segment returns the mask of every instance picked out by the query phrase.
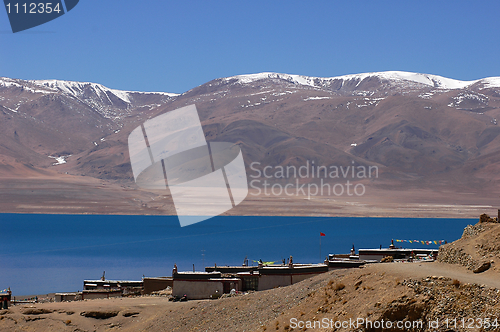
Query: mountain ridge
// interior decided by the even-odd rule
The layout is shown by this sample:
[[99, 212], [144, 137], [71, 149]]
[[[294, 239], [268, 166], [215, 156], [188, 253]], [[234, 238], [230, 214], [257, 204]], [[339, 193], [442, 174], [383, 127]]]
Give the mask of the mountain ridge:
[[[235, 81], [241, 84], [253, 83], [265, 79], [276, 79], [290, 82], [296, 84], [313, 87], [323, 87], [317, 83], [320, 82], [323, 84], [335, 81], [343, 81], [342, 86], [347, 82], [355, 80], [358, 87], [365, 79], [376, 78], [385, 81], [392, 81], [396, 83], [409, 82], [420, 84], [427, 87], [431, 87], [444, 90], [449, 89], [463, 89], [478, 83], [485, 85], [479, 89], [500, 88], [500, 77], [493, 76], [469, 81], [453, 79], [438, 75], [414, 72], [398, 71], [383, 71], [381, 72], [371, 72], [341, 75], [330, 77], [319, 77], [303, 75], [272, 72], [262, 72], [250, 74], [244, 74], [218, 78], [213, 80], [226, 82]], [[144, 91], [123, 90], [110, 88], [99, 83], [79, 81], [51, 79], [43, 80], [30, 80], [16, 79], [5, 77], [0, 77], [0, 86], [7, 86], [12, 85], [21, 86], [20, 81], [30, 83], [47, 90], [36, 90], [36, 93], [52, 93], [60, 91], [77, 97], [85, 87], [89, 87], [114, 94], [119, 98], [126, 102], [130, 102], [128, 97], [123, 94], [157, 94], [172, 97], [177, 97], [184, 93], [175, 93], [158, 91], [154, 92]], [[208, 82], [199, 86], [207, 84]]]
[[[31, 80], [17, 79], [6, 77], [0, 77], [0, 86], [4, 86], [14, 85], [20, 87], [22, 86], [18, 83], [21, 81], [30, 83], [49, 90], [48, 92], [56, 92], [60, 91], [65, 92], [71, 94], [75, 94], [75, 91], [72, 91], [75, 86], [80, 90], [82, 86], [88, 86], [97, 87], [105, 91], [133, 93], [150, 94], [159, 94], [173, 97], [181, 94], [175, 93], [156, 91], [157, 92], [141, 91], [123, 90], [110, 88], [99, 83], [89, 82], [83, 81], [61, 80], [56, 79], [36, 80]], [[43, 93], [42, 91], [39, 92]]]
[[[450, 80], [440, 76], [402, 72], [385, 72], [349, 75], [324, 79], [273, 73], [263, 73], [214, 79], [181, 94], [134, 92], [124, 92], [93, 83], [48, 80], [30, 81], [0, 78], [0, 178], [38, 173], [51, 174], [55, 182], [60, 181], [57, 174], [78, 179], [83, 176], [105, 182], [110, 181], [137, 190], [131, 172], [127, 142], [130, 132], [151, 118], [191, 104], [196, 104], [206, 140], [232, 142], [241, 146], [247, 170], [251, 175], [250, 163], [257, 162], [264, 166], [300, 167], [314, 161], [315, 165], [376, 165], [380, 171], [380, 178], [359, 181], [368, 185], [374, 196], [381, 191], [444, 191], [462, 195], [470, 193], [496, 195], [500, 181], [500, 89], [500, 77], [469, 81]], [[54, 157], [65, 158], [66, 163], [54, 163]]]
[[157, 94], [164, 95], [170, 97], [174, 97], [180, 95], [176, 93], [162, 92], [148, 92], [138, 91], [122, 90], [109, 88], [99, 83], [58, 80], [53, 79], [51, 80], [30, 80], [29, 82], [33, 83], [40, 86], [47, 87], [52, 89], [56, 89], [76, 96], [82, 93], [83, 89], [87, 87], [90, 87], [94, 89], [98, 89], [104, 92], [110, 92], [116, 94], [118, 93], [118, 97], [126, 102], [130, 102], [129, 98], [124, 94]]
[[408, 81], [418, 83], [436, 88], [447, 89], [458, 89], [467, 87], [477, 83], [482, 83], [489, 84], [488, 88], [495, 87], [500, 87], [500, 77], [489, 77], [475, 80], [467, 81], [453, 79], [437, 75], [412, 72], [398, 71], [386, 71], [382, 72], [376, 72], [352, 74], [330, 77], [314, 77], [310, 76], [289, 74], [270, 72], [265, 72], [253, 74], [247, 74], [221, 78], [220, 80], [229, 81], [235, 79], [240, 83], [248, 83], [257, 81], [263, 79], [278, 79], [287, 80], [298, 84], [307, 85], [314, 87], [319, 86], [314, 82], [329, 82], [337, 80], [347, 81], [356, 80], [358, 85], [365, 79], [374, 77], [383, 80]]

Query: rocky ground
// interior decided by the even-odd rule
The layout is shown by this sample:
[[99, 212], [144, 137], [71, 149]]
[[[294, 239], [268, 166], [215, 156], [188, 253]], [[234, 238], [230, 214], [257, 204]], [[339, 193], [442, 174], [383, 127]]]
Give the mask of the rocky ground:
[[[491, 265], [488, 270], [475, 274], [471, 265], [440, 262], [428, 263], [389, 263], [373, 264], [360, 269], [331, 271], [291, 286], [215, 300], [171, 302], [165, 296], [150, 296], [62, 303], [47, 303], [14, 306], [7, 310], [0, 311], [0, 331], [209, 331], [434, 331], [492, 331], [500, 329], [500, 272], [497, 266], [500, 253], [497, 248], [499, 224], [485, 223], [466, 228], [461, 239], [442, 248], [442, 261], [451, 261], [451, 252], [469, 254], [476, 264], [486, 257]], [[403, 329], [387, 327], [388, 322], [395, 324], [401, 322]], [[359, 325], [346, 325], [350, 321], [360, 321]]]
[[452, 264], [460, 264], [477, 273], [485, 271], [492, 267], [497, 271], [500, 260], [500, 224], [494, 220], [488, 221], [489, 217], [484, 213], [481, 217], [484, 221], [480, 222], [475, 225], [471, 225], [465, 228], [461, 239], [449, 244], [440, 247], [439, 253], [438, 257], [439, 261]]

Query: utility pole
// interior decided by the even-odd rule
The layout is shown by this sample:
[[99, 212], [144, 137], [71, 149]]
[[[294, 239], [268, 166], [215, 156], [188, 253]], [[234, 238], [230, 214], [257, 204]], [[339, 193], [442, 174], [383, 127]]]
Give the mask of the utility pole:
[[321, 237], [326, 236], [325, 233], [321, 232], [320, 231], [319, 243], [320, 257], [320, 262], [319, 260], [320, 264], [322, 260], [321, 247]]
[[319, 262], [321, 263], [322, 254], [321, 253], [321, 236], [320, 234], [319, 243], [319, 248], [320, 254], [320, 258]]

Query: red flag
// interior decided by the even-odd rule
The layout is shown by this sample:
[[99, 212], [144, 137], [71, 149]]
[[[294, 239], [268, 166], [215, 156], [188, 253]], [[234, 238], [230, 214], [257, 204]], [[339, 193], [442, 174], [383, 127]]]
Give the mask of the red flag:
[[320, 236], [326, 236], [324, 233], [320, 232]]

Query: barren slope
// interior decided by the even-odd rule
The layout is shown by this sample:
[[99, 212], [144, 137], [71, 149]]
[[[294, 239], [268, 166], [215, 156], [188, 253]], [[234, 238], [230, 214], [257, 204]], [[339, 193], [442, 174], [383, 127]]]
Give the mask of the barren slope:
[[[74, 178], [72, 182], [79, 182], [82, 176], [98, 179], [98, 183], [123, 185], [135, 189], [129, 161], [127, 141], [130, 132], [149, 118], [191, 104], [196, 104], [207, 140], [232, 142], [241, 145], [248, 173], [255, 176], [249, 165], [254, 161], [262, 167], [293, 166], [297, 168], [314, 162], [316, 166], [378, 166], [378, 178], [366, 180], [368, 203], [378, 202], [379, 197], [388, 197], [382, 204], [389, 204], [404, 196], [404, 203], [413, 204], [419, 201], [419, 192], [425, 191], [430, 204], [451, 205], [468, 195], [468, 205], [493, 205], [499, 189], [500, 173], [500, 130], [496, 124], [500, 114], [500, 79], [492, 78], [468, 82], [456, 81], [433, 75], [398, 72], [386, 72], [342, 76], [334, 78], [315, 78], [293, 75], [265, 73], [216, 79], [179, 95], [160, 93], [144, 93], [113, 90], [98, 84], [60, 81], [26, 81], [0, 78], [0, 174], [1, 178], [50, 176], [52, 182], [67, 181], [60, 173]], [[3, 202], [6, 212], [17, 212], [18, 201]], [[165, 200], [169, 194], [153, 193], [154, 200]], [[295, 205], [298, 197], [285, 197], [283, 201]], [[272, 179], [280, 183], [295, 183], [294, 179]], [[64, 157], [65, 163], [57, 163], [51, 157]], [[0, 183], [1, 194], [9, 196], [5, 186]], [[167, 208], [159, 208], [154, 213], [169, 213]], [[346, 179], [325, 179], [333, 184]], [[147, 196], [151, 193], [137, 191], [137, 196]], [[331, 197], [346, 202], [350, 197]], [[318, 182], [310, 177], [301, 181]], [[396, 216], [400, 212], [394, 209], [390, 215]], [[298, 213], [311, 214], [312, 210]], [[58, 195], [56, 186], [53, 194]]]

